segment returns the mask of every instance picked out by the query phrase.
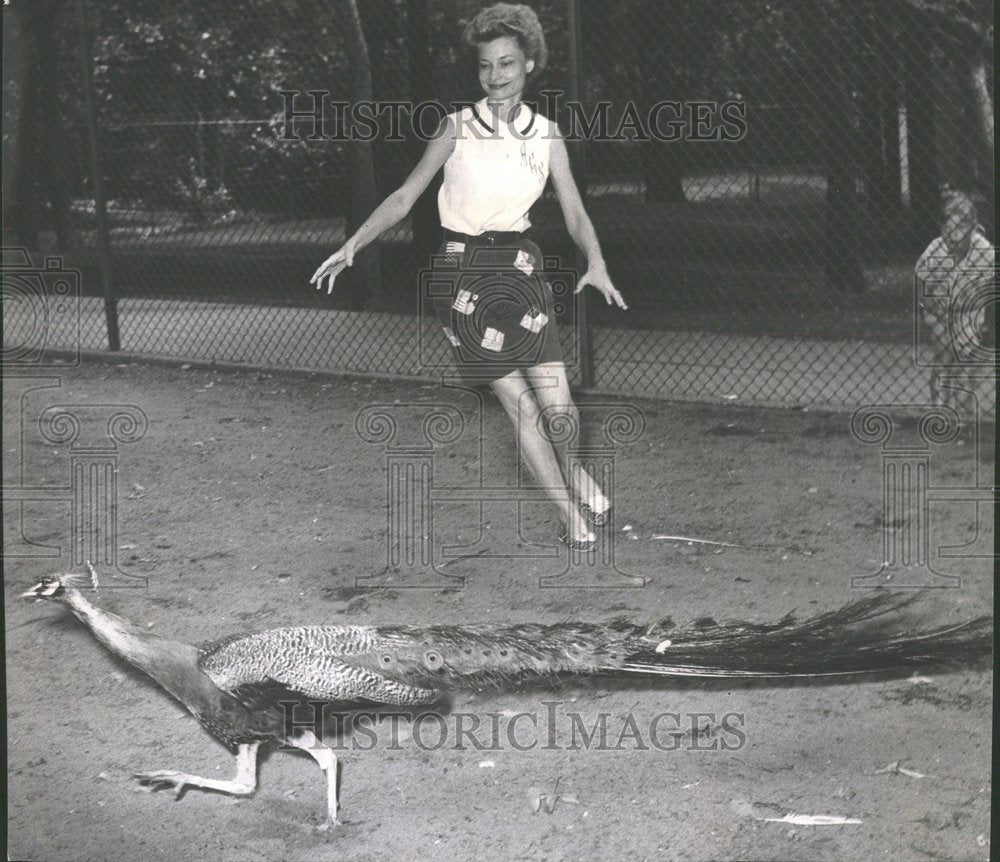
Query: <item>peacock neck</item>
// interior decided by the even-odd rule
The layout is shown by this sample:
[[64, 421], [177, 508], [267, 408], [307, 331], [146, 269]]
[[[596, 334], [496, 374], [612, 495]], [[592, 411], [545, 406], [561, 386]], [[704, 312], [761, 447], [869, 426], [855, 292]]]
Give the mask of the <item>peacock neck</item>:
[[121, 657], [151, 677], [176, 697], [186, 702], [181, 681], [193, 671], [197, 672], [197, 649], [190, 645], [160, 637], [115, 614], [95, 606], [77, 590], [67, 590], [67, 601], [73, 613], [109, 651]]

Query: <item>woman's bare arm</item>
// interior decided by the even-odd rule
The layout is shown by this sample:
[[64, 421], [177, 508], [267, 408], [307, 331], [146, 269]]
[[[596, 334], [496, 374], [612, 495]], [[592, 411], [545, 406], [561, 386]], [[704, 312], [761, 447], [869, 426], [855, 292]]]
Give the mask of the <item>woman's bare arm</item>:
[[319, 266], [310, 281], [322, 290], [324, 281], [328, 279], [327, 293], [332, 292], [334, 280], [343, 269], [353, 264], [354, 255], [404, 218], [409, 213], [417, 199], [453, 152], [455, 144], [454, 131], [451, 121], [445, 117], [435, 137], [430, 140], [421, 159], [401, 186], [384, 200], [345, 244]]
[[572, 173], [564, 139], [557, 131], [550, 148], [549, 167], [557, 197], [571, 238], [584, 252], [587, 258], [587, 271], [578, 280], [576, 293], [589, 283], [600, 291], [608, 304], [614, 302], [623, 309], [628, 308], [621, 295], [613, 285], [608, 274], [595, 230], [585, 208]]

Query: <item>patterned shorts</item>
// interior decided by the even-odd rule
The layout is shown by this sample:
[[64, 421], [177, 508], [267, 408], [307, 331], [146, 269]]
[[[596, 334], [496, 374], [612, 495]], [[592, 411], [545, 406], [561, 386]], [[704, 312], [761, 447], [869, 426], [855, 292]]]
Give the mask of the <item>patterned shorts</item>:
[[513, 238], [508, 235], [494, 246], [485, 239], [465, 237], [463, 241], [448, 238], [441, 246], [433, 265], [432, 299], [437, 319], [451, 347], [452, 357], [459, 375], [468, 382], [483, 384], [506, 376], [512, 372], [545, 363], [564, 361], [555, 322], [557, 310], [551, 286], [544, 277], [541, 252], [535, 243], [522, 236]]

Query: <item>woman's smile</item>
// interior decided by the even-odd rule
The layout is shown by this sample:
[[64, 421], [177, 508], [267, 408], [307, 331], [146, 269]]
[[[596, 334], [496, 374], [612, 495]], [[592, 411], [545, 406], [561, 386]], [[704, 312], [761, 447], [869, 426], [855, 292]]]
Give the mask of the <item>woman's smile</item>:
[[[479, 78], [481, 86], [492, 97], [502, 96], [516, 100], [517, 95], [524, 90], [527, 75], [533, 70], [534, 62], [526, 58], [516, 39], [504, 36], [479, 45]], [[498, 73], [507, 77], [497, 77]]]

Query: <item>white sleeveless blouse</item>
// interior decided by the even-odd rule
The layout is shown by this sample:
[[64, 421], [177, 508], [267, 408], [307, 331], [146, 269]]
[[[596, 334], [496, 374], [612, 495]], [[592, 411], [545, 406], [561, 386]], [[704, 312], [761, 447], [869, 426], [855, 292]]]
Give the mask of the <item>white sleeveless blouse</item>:
[[512, 124], [507, 124], [496, 117], [485, 99], [448, 116], [450, 132], [455, 138], [455, 149], [444, 165], [444, 180], [438, 195], [439, 215], [443, 228], [473, 236], [488, 231], [523, 231], [530, 227], [528, 211], [541, 195], [548, 178], [550, 145], [555, 132], [555, 124], [523, 103], [518, 108]]

